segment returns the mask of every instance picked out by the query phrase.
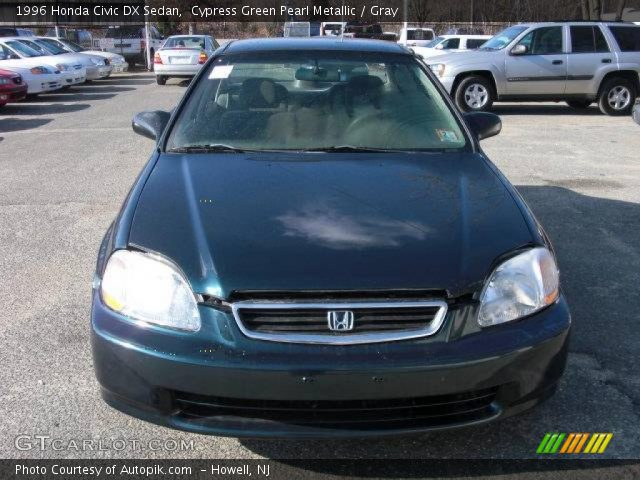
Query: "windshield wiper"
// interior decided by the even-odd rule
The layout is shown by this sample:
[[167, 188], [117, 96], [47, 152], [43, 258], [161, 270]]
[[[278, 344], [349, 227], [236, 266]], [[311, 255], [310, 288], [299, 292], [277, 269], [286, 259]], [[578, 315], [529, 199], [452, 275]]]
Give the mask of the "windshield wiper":
[[173, 153], [214, 153], [218, 152], [235, 153], [255, 152], [256, 150], [241, 148], [228, 145], [220, 144], [212, 144], [210, 145], [193, 145], [169, 149], [168, 152]]
[[399, 150], [376, 148], [362, 147], [346, 145], [340, 146], [333, 146], [304, 149], [300, 151], [307, 152], [332, 152], [337, 153], [344, 152], [348, 153], [353, 152], [371, 152], [375, 153], [394, 152], [399, 152]]

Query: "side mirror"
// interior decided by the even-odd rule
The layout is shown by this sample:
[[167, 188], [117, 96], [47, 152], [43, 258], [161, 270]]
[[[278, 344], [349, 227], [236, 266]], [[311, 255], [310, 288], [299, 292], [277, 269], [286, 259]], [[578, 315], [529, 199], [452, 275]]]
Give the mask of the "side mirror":
[[527, 46], [522, 44], [517, 45], [511, 49], [510, 53], [515, 56], [527, 54], [528, 50]]
[[487, 112], [470, 112], [463, 115], [471, 131], [475, 134], [478, 140], [482, 140], [499, 134], [502, 127], [502, 123], [500, 117], [495, 114]]
[[437, 45], [436, 44], [435, 49], [439, 50], [443, 50], [444, 48], [443, 44], [441, 43]]
[[159, 111], [154, 111], [142, 112], [135, 115], [132, 121], [132, 129], [138, 134], [156, 141], [159, 139], [167, 124], [171, 114], [169, 112]]

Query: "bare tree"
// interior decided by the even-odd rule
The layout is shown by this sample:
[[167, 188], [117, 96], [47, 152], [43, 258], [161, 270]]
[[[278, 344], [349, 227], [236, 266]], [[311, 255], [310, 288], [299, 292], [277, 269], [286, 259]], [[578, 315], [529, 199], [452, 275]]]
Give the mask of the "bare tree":
[[621, 21], [624, 11], [626, 4], [626, 0], [618, 0], [617, 4], [615, 21]]

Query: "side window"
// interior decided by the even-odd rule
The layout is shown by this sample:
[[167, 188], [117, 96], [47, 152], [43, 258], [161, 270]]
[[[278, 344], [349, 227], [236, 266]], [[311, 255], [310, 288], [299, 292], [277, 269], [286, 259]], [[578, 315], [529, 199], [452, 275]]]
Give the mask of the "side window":
[[640, 52], [640, 27], [626, 26], [611, 26], [610, 29], [615, 39], [619, 46], [621, 51], [626, 52]]
[[609, 49], [605, 39], [599, 27], [591, 26], [571, 26], [570, 29], [572, 48], [572, 53], [585, 53], [608, 52]]
[[212, 42], [213, 44], [214, 50], [218, 48], [219, 48], [220, 45], [219, 44], [216, 40], [212, 38]]
[[610, 49], [604, 36], [600, 28], [601, 27], [594, 27], [595, 47], [597, 53], [610, 52]]
[[467, 49], [476, 49], [478, 48], [488, 40], [484, 39], [467, 39]]
[[442, 43], [443, 49], [458, 49], [460, 44], [460, 39], [458, 38], [451, 38], [446, 40]]
[[526, 46], [528, 54], [533, 55], [544, 55], [559, 54], [563, 53], [562, 43], [562, 26], [556, 27], [541, 27], [530, 32], [517, 44]]

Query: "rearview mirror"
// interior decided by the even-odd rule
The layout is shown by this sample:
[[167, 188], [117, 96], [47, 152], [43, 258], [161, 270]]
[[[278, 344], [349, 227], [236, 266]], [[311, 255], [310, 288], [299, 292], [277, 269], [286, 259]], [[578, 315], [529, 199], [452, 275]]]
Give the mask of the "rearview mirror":
[[515, 56], [527, 54], [528, 50], [527, 46], [522, 44], [519, 44], [514, 47], [510, 50], [511, 55], [515, 55]]
[[170, 117], [170, 112], [159, 111], [154, 111], [142, 112], [135, 115], [132, 121], [132, 129], [138, 134], [156, 141], [160, 138], [167, 124]]
[[476, 136], [479, 141], [499, 134], [502, 127], [502, 123], [499, 116], [495, 114], [487, 112], [470, 112], [463, 115], [470, 129]]
[[440, 50], [444, 49], [444, 45], [442, 43], [437, 45], [436, 44], [435, 49]]

